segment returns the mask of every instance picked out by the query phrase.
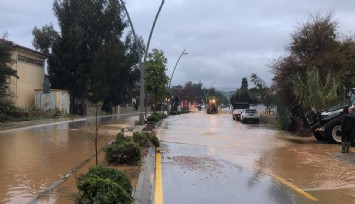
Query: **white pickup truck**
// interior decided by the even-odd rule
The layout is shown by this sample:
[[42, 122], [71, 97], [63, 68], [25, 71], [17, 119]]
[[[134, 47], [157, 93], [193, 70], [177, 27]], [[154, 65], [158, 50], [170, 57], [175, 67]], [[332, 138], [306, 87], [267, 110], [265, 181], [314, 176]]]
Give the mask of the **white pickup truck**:
[[244, 111], [242, 110], [249, 109], [249, 107], [250, 107], [248, 102], [235, 102], [237, 103], [233, 104], [232, 115], [233, 120], [235, 120], [239, 121], [241, 117], [241, 113]]

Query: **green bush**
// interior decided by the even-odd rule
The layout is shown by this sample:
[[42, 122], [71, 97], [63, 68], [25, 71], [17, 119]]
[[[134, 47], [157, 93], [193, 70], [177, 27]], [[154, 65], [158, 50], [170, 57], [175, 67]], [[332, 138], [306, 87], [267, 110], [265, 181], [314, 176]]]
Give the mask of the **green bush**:
[[56, 107], [53, 113], [53, 117], [56, 118], [57, 118], [61, 116], [65, 114]]
[[149, 146], [149, 141], [146, 135], [141, 132], [134, 132], [133, 135], [133, 141], [139, 144], [141, 147], [146, 146], [146, 147]]
[[181, 112], [176, 110], [172, 110], [170, 113], [170, 115], [180, 115], [181, 113]]
[[290, 128], [291, 121], [290, 117], [290, 113], [287, 108], [286, 106], [282, 105], [278, 105], [277, 116], [277, 125], [280, 129], [285, 130], [291, 129]]
[[147, 118], [148, 121], [157, 122], [165, 118], [167, 118], [166, 114], [161, 112], [157, 113], [154, 113], [152, 114], [148, 117]]
[[141, 158], [141, 150], [139, 145], [135, 142], [131, 140], [130, 141], [126, 141], [121, 144], [115, 143], [113, 143], [104, 148], [105, 156], [106, 161], [110, 164], [137, 164], [140, 162]]
[[132, 192], [132, 187], [129, 178], [121, 171], [111, 168], [105, 168], [101, 166], [96, 166], [92, 168], [91, 168], [87, 174], [86, 175], [86, 176], [90, 176], [94, 175], [98, 176], [102, 178], [109, 179], [116, 183], [117, 183], [123, 187], [125, 191], [127, 191], [130, 195]]
[[160, 147], [160, 142], [156, 135], [154, 134], [150, 136], [150, 142], [156, 147]]
[[6, 119], [10, 121], [27, 121], [31, 120], [44, 119], [57, 118], [63, 116], [64, 114], [57, 108], [54, 110], [49, 110], [45, 111], [37, 108], [33, 108], [29, 110], [27, 110], [20, 108], [13, 106], [15, 105], [10, 104], [6, 104], [2, 107], [0, 107], [0, 115], [4, 115]]
[[182, 114], [190, 113], [190, 111], [188, 110], [182, 110], [181, 113]]
[[23, 109], [16, 107], [12, 104], [10, 103], [6, 103], [8, 104], [1, 104], [4, 106], [0, 106], [0, 111], [1, 115], [4, 115], [6, 119], [11, 120], [18, 121], [24, 120], [28, 120], [29, 114], [28, 112]]
[[112, 143], [119, 144], [123, 144], [123, 143], [128, 141], [132, 139], [131, 138], [125, 137], [123, 132], [119, 132], [116, 137], [115, 141]]
[[79, 193], [74, 195], [75, 203], [121, 203], [130, 204], [134, 202], [131, 196], [132, 188], [130, 184], [130, 181], [126, 175], [121, 171], [109, 168], [104, 168], [100, 166], [97, 166], [90, 169], [89, 171], [82, 179], [78, 181], [77, 186]]

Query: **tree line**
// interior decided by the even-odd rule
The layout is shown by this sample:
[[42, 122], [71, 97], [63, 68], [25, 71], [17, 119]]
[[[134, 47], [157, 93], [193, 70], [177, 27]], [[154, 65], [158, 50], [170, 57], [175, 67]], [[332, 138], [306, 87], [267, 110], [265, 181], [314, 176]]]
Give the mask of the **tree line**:
[[217, 90], [213, 87], [208, 88], [204, 87], [203, 83], [202, 82], [194, 83], [190, 81], [186, 82], [184, 86], [180, 85], [174, 86], [172, 86], [171, 91], [171, 95], [177, 97], [181, 100], [185, 100], [198, 104], [208, 104], [208, 100], [212, 97], [216, 99], [218, 105], [227, 105], [228, 103], [228, 99], [222, 92]]

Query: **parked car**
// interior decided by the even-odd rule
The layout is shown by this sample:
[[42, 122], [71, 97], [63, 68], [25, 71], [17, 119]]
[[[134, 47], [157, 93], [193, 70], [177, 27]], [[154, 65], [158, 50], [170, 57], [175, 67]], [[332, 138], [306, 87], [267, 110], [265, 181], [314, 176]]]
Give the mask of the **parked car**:
[[242, 123], [244, 123], [248, 121], [250, 121], [254, 122], [258, 124], [259, 123], [260, 115], [257, 111], [256, 109], [245, 109], [241, 114], [240, 118]]

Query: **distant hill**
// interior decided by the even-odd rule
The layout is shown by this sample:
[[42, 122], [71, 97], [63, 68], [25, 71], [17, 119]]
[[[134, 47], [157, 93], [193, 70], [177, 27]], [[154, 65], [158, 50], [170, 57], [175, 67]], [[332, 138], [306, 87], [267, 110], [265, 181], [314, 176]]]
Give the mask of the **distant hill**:
[[220, 91], [221, 93], [229, 99], [230, 99], [230, 97], [236, 92], [234, 91]]

